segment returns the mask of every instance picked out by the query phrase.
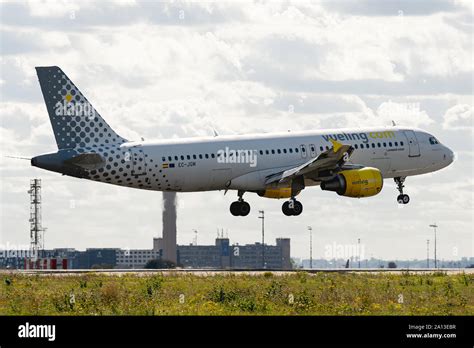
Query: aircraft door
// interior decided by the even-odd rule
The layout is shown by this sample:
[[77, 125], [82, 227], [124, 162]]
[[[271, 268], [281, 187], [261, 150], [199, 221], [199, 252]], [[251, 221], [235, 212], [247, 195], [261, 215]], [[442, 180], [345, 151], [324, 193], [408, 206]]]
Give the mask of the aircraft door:
[[404, 133], [408, 141], [409, 151], [409, 157], [416, 157], [420, 156], [420, 149], [419, 144], [414, 131], [410, 130], [406, 130], [408, 131], [404, 131]]
[[312, 158], [316, 157], [316, 148], [314, 144], [310, 144], [309, 146], [310, 150], [310, 155]]
[[306, 146], [304, 145], [300, 145], [300, 149], [301, 155], [302, 158], [306, 158], [307, 157], [307, 153]]

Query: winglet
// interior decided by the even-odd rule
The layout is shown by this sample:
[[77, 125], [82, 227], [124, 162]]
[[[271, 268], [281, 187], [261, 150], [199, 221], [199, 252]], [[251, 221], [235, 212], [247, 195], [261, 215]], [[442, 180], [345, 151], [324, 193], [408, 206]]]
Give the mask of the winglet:
[[333, 151], [336, 153], [343, 145], [340, 143], [334, 140], [330, 139], [329, 139], [330, 141], [333, 145]]

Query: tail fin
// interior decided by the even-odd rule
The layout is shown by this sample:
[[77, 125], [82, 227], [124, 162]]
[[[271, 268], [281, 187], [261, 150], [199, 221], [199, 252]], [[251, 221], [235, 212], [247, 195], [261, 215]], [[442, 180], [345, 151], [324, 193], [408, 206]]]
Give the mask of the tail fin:
[[36, 67], [37, 74], [58, 147], [58, 149], [86, 148], [98, 147], [99, 145], [123, 143], [127, 141], [115, 133], [61, 69], [55, 65], [51, 67]]

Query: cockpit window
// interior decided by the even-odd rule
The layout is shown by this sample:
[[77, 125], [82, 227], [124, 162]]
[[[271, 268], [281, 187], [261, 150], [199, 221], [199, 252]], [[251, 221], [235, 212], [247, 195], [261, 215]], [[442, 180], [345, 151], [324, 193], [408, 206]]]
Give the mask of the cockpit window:
[[433, 144], [437, 144], [439, 143], [435, 137], [430, 137], [429, 140], [430, 144], [435, 145]]

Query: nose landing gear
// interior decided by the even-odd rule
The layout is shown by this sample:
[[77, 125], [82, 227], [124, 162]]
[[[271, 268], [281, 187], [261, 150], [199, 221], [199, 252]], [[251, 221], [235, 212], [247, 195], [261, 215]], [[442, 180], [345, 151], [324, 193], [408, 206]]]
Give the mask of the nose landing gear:
[[408, 195], [403, 193], [404, 183], [406, 177], [395, 177], [394, 180], [397, 185], [397, 188], [400, 193], [397, 197], [397, 202], [400, 204], [408, 204], [410, 200], [409, 196]]
[[290, 200], [283, 203], [282, 208], [282, 212], [287, 216], [297, 216], [301, 214], [303, 210], [303, 205], [293, 197]]

